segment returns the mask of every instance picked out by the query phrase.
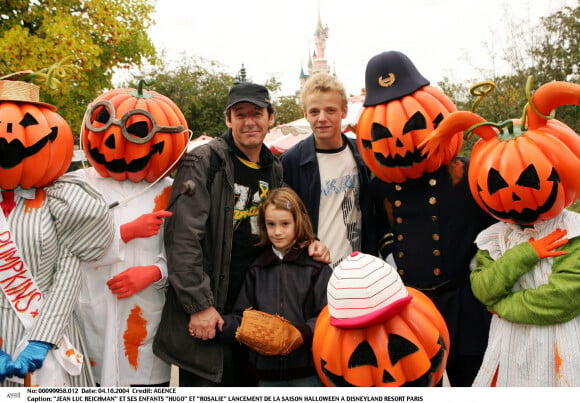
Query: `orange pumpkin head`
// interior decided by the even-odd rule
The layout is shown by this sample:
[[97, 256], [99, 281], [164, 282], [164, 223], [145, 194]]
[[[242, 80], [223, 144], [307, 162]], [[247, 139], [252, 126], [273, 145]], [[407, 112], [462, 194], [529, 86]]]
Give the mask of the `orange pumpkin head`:
[[0, 188], [4, 190], [11, 190], [17, 187], [26, 188], [39, 188], [49, 185], [66, 172], [71, 162], [74, 149], [74, 141], [71, 129], [65, 120], [57, 113], [54, 106], [38, 102], [39, 89], [36, 85], [19, 81], [0, 80]]
[[153, 182], [161, 177], [169, 175], [179, 160], [187, 146], [189, 137], [186, 120], [179, 108], [167, 97], [156, 92], [143, 90], [141, 81], [139, 89], [117, 89], [106, 92], [94, 100], [88, 108], [83, 120], [82, 143], [87, 158], [101, 176], [110, 177], [120, 181], [127, 180], [134, 182], [144, 181]]
[[472, 112], [454, 112], [425, 143], [427, 152], [439, 147], [445, 147], [443, 140], [446, 134], [474, 127], [471, 131], [481, 137], [472, 149], [470, 166], [468, 174], [470, 190], [474, 198], [481, 207], [499, 220], [522, 225], [528, 225], [554, 217], [580, 197], [580, 137], [570, 128], [561, 122], [554, 119], [548, 119], [544, 116], [549, 113], [557, 106], [567, 103], [580, 105], [580, 85], [563, 82], [552, 82], [541, 87], [533, 94], [532, 101], [533, 106], [528, 106], [528, 127], [523, 127], [520, 120], [511, 120], [497, 124], [491, 124]]
[[358, 148], [365, 163], [377, 177], [386, 182], [403, 182], [408, 179], [416, 179], [427, 173], [433, 172], [456, 157], [461, 148], [462, 142], [461, 132], [457, 134], [446, 151], [436, 157], [426, 158], [417, 147], [429, 133], [433, 131], [446, 116], [456, 109], [451, 100], [440, 90], [429, 85], [428, 81], [419, 73], [411, 61], [403, 53], [390, 51], [382, 53], [372, 58], [367, 65], [366, 74], [366, 96], [363, 111], [360, 116], [356, 128]]
[[396, 270], [379, 258], [355, 252], [336, 267], [328, 286], [328, 304], [319, 315], [315, 328], [312, 351], [315, 365], [320, 379], [327, 386], [357, 386], [361, 387], [378, 386], [434, 386], [442, 379], [449, 351], [449, 334], [444, 319], [430, 299], [417, 290], [404, 286]]

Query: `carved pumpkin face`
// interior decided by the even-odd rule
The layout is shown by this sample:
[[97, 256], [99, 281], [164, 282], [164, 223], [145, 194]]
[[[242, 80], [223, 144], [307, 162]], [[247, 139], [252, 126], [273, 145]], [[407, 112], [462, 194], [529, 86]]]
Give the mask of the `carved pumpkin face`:
[[82, 142], [87, 158], [102, 177], [111, 177], [118, 181], [129, 180], [134, 182], [145, 181], [152, 182], [162, 176], [169, 175], [172, 169], [180, 158], [189, 138], [186, 121], [181, 111], [169, 98], [153, 91], [147, 91], [140, 89], [116, 89], [105, 93], [98, 97], [88, 108], [83, 121]]
[[0, 101], [0, 187], [4, 190], [11, 190], [17, 187], [28, 188], [39, 188], [49, 185], [66, 172], [71, 162], [74, 149], [74, 142], [72, 132], [66, 121], [51, 107], [46, 104], [5, 101]]
[[498, 124], [487, 122], [480, 116], [472, 112], [460, 111], [451, 113], [423, 144], [425, 153], [435, 153], [447, 147], [447, 140], [458, 130], [472, 132], [480, 137], [471, 152], [471, 161], [468, 174], [470, 190], [477, 203], [486, 211], [501, 221], [527, 226], [554, 217], [580, 197], [580, 138], [570, 127], [555, 119], [548, 119], [546, 115], [562, 104], [580, 104], [580, 85], [566, 82], [550, 82], [537, 89], [527, 107], [527, 127], [522, 127], [519, 120], [509, 120]]
[[458, 153], [462, 144], [461, 132], [457, 134], [442, 158], [426, 158], [417, 147], [429, 133], [433, 131], [446, 116], [456, 109], [451, 100], [441, 91], [434, 87], [427, 85], [409, 95], [381, 104], [365, 107], [359, 119], [357, 126], [357, 144], [363, 160], [373, 173], [383, 181], [400, 183], [408, 179], [415, 179], [420, 177], [425, 173], [430, 173], [435, 171], [441, 166], [452, 160]]
[[[498, 219], [507, 222], [524, 225], [533, 224], [541, 220], [553, 218], [565, 208], [575, 201], [580, 194], [580, 182], [577, 178], [580, 167], [580, 160], [571, 154], [565, 142], [561, 141], [565, 137], [566, 127], [554, 121], [549, 121], [545, 126], [522, 133], [520, 127], [516, 126], [516, 137], [506, 139], [501, 135], [486, 140], [480, 139], [472, 149], [469, 177], [470, 190], [481, 207]], [[571, 129], [567, 130], [571, 132], [567, 137], [572, 144], [580, 142]]]
[[386, 321], [368, 327], [351, 329], [332, 326], [328, 306], [320, 313], [316, 323], [312, 348], [315, 365], [319, 376], [325, 386], [357, 386], [361, 387], [378, 386], [434, 386], [442, 379], [447, 360], [449, 345], [449, 336], [445, 321], [430, 299], [417, 290], [407, 287], [412, 299], [399, 313]]

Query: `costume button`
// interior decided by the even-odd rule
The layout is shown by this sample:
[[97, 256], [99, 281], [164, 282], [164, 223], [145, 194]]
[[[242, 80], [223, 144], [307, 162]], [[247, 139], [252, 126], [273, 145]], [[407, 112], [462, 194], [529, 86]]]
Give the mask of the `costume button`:
[[438, 221], [438, 217], [436, 216], [432, 216], [431, 218], [432, 222], [436, 222]]
[[429, 180], [429, 185], [432, 187], [436, 185], [437, 184], [437, 180], [433, 178]]
[[403, 221], [402, 217], [396, 217], [396, 222], [399, 224], [401, 224]]
[[440, 268], [436, 268], [433, 270], [433, 274], [436, 276], [440, 276], [441, 273], [441, 269]]
[[436, 241], [438, 241], [440, 238], [439, 234], [435, 233], [432, 235], [432, 239]]
[[435, 197], [430, 197], [428, 202], [430, 205], [434, 205], [437, 204], [437, 198]]
[[397, 236], [397, 240], [400, 241], [404, 240], [404, 235], [400, 234], [398, 235]]
[[441, 254], [440, 250], [436, 249], [434, 250], [433, 251], [433, 255], [436, 256], [440, 256]]
[[403, 269], [398, 269], [398, 272], [400, 276], [404, 276], [405, 274], [405, 270]]
[[403, 203], [399, 200], [396, 200], [394, 203], [395, 207], [400, 207], [402, 204]]
[[395, 189], [396, 191], [400, 191], [402, 190], [402, 186], [400, 185], [395, 185]]
[[398, 252], [398, 256], [399, 258], [403, 258], [405, 256], [404, 252]]

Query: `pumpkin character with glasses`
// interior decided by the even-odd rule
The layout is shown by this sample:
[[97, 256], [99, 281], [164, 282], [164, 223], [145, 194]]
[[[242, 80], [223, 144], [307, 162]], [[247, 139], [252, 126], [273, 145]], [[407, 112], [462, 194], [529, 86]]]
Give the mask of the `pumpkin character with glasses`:
[[190, 137], [185, 118], [179, 108], [167, 97], [154, 91], [145, 90], [143, 80], [136, 89], [119, 88], [103, 93], [89, 105], [84, 117], [81, 133], [82, 146], [91, 167], [83, 170], [88, 182], [100, 191], [108, 202], [117, 230], [117, 236], [105, 257], [94, 264], [86, 265], [82, 273], [82, 290], [77, 308], [86, 334], [96, 383], [103, 386], [155, 385], [164, 386], [169, 384], [170, 366], [152, 354], [152, 342], [158, 326], [165, 298], [164, 294], [167, 271], [161, 228], [165, 217], [173, 215], [167, 208], [173, 180], [169, 175], [186, 152]]

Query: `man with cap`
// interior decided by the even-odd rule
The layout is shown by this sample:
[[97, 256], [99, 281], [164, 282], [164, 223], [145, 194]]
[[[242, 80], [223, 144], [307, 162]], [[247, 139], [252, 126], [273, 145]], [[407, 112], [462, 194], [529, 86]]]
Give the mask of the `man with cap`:
[[[473, 295], [469, 282], [470, 266], [477, 250], [474, 241], [478, 233], [495, 221], [479, 207], [472, 197], [467, 182], [469, 159], [457, 156], [461, 143], [461, 132], [457, 148], [449, 151], [450, 157], [445, 161], [423, 156], [418, 146], [455, 107], [442, 91], [429, 85], [429, 81], [423, 77], [405, 54], [395, 51], [379, 53], [368, 61], [365, 78], [366, 86], [365, 108], [357, 125], [358, 144], [361, 154], [376, 176], [372, 183], [375, 205], [382, 206], [378, 220], [388, 222], [394, 236], [380, 249], [384, 256], [392, 255], [400, 275], [406, 285], [418, 289], [431, 298], [445, 319], [450, 335], [450, 351], [446, 369], [451, 386], [470, 386], [480, 366], [486, 346], [491, 315]], [[379, 106], [384, 108], [378, 118], [369, 118], [365, 111], [371, 112]], [[395, 115], [388, 107], [402, 105]]]
[[[259, 207], [270, 189], [282, 186], [282, 164], [262, 142], [275, 118], [268, 90], [262, 85], [246, 82], [231, 87], [226, 105], [225, 120], [228, 130], [224, 135], [192, 150], [182, 161], [176, 175], [170, 203], [174, 201], [173, 216], [166, 219], [164, 239], [167, 256], [169, 285], [161, 322], [154, 343], [154, 352], [161, 358], [179, 368], [179, 386], [256, 386], [255, 377], [248, 371], [245, 347], [237, 343], [219, 343], [213, 339], [224, 323], [221, 315], [231, 312], [246, 270], [262, 250], [255, 245], [258, 232], [257, 220]], [[318, 242], [309, 250], [316, 259], [329, 262], [328, 248]], [[192, 196], [179, 197], [179, 185], [189, 180], [195, 183], [195, 192]]]

